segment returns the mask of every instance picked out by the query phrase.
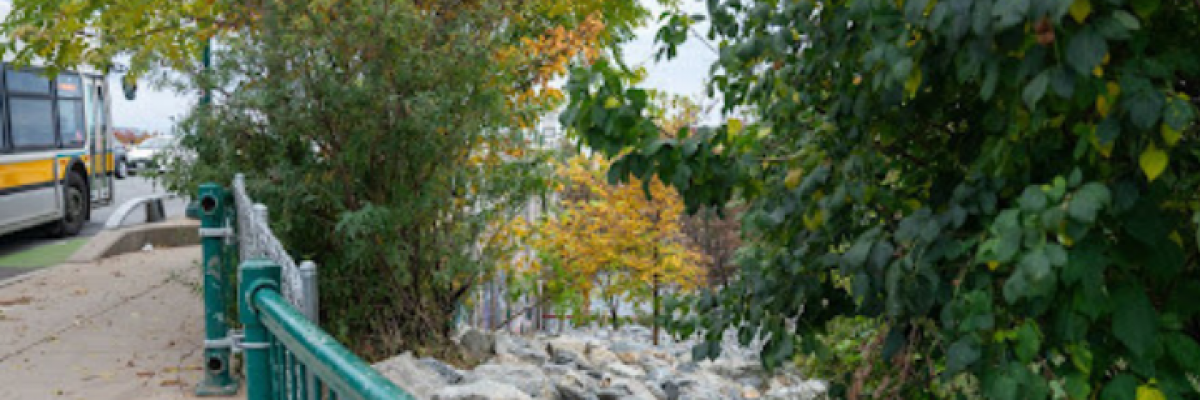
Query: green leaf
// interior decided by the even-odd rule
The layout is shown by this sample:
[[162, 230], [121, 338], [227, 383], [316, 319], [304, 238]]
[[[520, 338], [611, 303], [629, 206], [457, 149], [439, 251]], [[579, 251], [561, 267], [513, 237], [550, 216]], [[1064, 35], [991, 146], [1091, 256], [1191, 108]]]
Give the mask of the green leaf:
[[1011, 260], [1015, 256], [1021, 245], [1022, 235], [1022, 231], [1018, 229], [1010, 229], [1003, 232], [999, 237], [995, 239], [993, 251], [995, 256], [995, 260], [984, 260], [987, 261], [995, 261], [1005, 263]]
[[1027, 275], [1034, 283], [1042, 282], [1049, 278], [1051, 273], [1051, 263], [1045, 249], [1041, 247], [1039, 247], [1024, 254], [1020, 261], [1021, 271]]
[[1194, 118], [1195, 111], [1191, 104], [1186, 100], [1176, 97], [1170, 97], [1166, 102], [1163, 112], [1163, 122], [1173, 130], [1182, 132], [1191, 124]]
[[996, 377], [989, 382], [986, 390], [987, 398], [995, 400], [1015, 400], [1019, 398], [1018, 395], [1019, 386], [1016, 380], [1004, 373], [996, 373]]
[[1113, 12], [1113, 17], [1127, 29], [1130, 30], [1137, 30], [1141, 27], [1139, 22], [1136, 17], [1123, 10], [1117, 10]]
[[1171, 335], [1166, 338], [1165, 342], [1168, 352], [1184, 370], [1193, 371], [1200, 371], [1200, 345], [1193, 339], [1185, 335], [1176, 333]]
[[1005, 281], [1003, 288], [1003, 294], [1005, 299], [1009, 304], [1013, 304], [1022, 298], [1026, 296], [1029, 290], [1029, 283], [1025, 273], [1015, 273]]
[[866, 261], [873, 244], [873, 238], [864, 237], [859, 238], [855, 243], [843, 256], [843, 262], [853, 270], [863, 265]]
[[1077, 244], [1074, 248], [1070, 249], [1067, 264], [1064, 268], [1061, 277], [1064, 283], [1069, 284], [1073, 284], [1080, 281], [1087, 272], [1101, 271], [1107, 267], [1108, 260], [1103, 253], [1103, 244], [1099, 240], [1089, 239]]
[[1068, 178], [1068, 186], [1073, 189], [1079, 186], [1082, 182], [1082, 171], [1077, 167], [1075, 167], [1070, 174]]
[[1087, 399], [1091, 389], [1088, 380], [1082, 374], [1071, 374], [1066, 377], [1065, 389], [1066, 393], [1070, 399]]
[[1067, 345], [1067, 352], [1073, 365], [1081, 372], [1086, 375], [1090, 375], [1094, 357], [1087, 345], [1073, 343]]
[[1014, 351], [1019, 359], [1025, 363], [1031, 362], [1036, 355], [1041, 345], [1039, 336], [1036, 328], [1032, 323], [1027, 321], [1018, 328], [1016, 333], [1017, 337], [1014, 346]]
[[1068, 215], [1081, 222], [1090, 224], [1095, 222], [1098, 211], [1109, 204], [1111, 200], [1111, 194], [1108, 188], [1101, 183], [1093, 182], [1089, 182], [1081, 187], [1072, 197], [1068, 205]]
[[1073, 95], [1075, 86], [1075, 78], [1072, 76], [1070, 71], [1064, 65], [1057, 65], [1050, 70], [1050, 79], [1051, 87], [1058, 96], [1064, 98], [1069, 98]]
[[1030, 0], [1009, 0], [997, 2], [992, 10], [993, 16], [998, 19], [993, 27], [997, 30], [1006, 29], [1022, 22], [1029, 11], [1030, 5]]
[[1168, 164], [1169, 160], [1168, 153], [1151, 144], [1142, 153], [1139, 157], [1139, 165], [1144, 173], [1148, 180], [1152, 182], [1164, 172]]
[[1022, 210], [1027, 212], [1034, 213], [1039, 212], [1045, 208], [1047, 204], [1046, 194], [1039, 188], [1035, 186], [1027, 186], [1018, 201]]
[[1120, 122], [1115, 118], [1107, 118], [1098, 125], [1096, 129], [1096, 136], [1100, 145], [1105, 146], [1111, 146], [1117, 139], [1121, 132]]
[[1067, 62], [1079, 75], [1090, 76], [1094, 68], [1100, 65], [1104, 56], [1108, 51], [1107, 45], [1104, 39], [1091, 27], [1085, 27], [1074, 34], [1070, 39], [1067, 48]]
[[1157, 330], [1158, 318], [1156, 310], [1152, 306], [1141, 285], [1129, 284], [1118, 289], [1114, 296], [1114, 302], [1116, 306], [1113, 316], [1113, 334], [1136, 356], [1141, 357], [1147, 355], [1153, 346], [1157, 344]]
[[1128, 374], [1120, 374], [1110, 381], [1104, 388], [1100, 396], [1100, 400], [1126, 400], [1133, 399], [1136, 394], [1137, 382], [1135, 378]]
[[1133, 0], [1132, 3], [1134, 11], [1141, 17], [1144, 19], [1148, 17], [1158, 10], [1160, 4], [1160, 0]]
[[1129, 112], [1130, 120], [1139, 128], [1145, 130], [1152, 129], [1162, 114], [1164, 102], [1164, 97], [1159, 93], [1153, 90], [1139, 90], [1125, 98], [1125, 105]]
[[1041, 72], [1032, 80], [1027, 84], [1022, 93], [1022, 97], [1025, 103], [1030, 110], [1035, 110], [1038, 102], [1044, 95], [1049, 82], [1049, 70]]
[[971, 336], [967, 336], [959, 339], [947, 349], [946, 374], [952, 376], [963, 370], [978, 361], [981, 355], [979, 348], [979, 340]]

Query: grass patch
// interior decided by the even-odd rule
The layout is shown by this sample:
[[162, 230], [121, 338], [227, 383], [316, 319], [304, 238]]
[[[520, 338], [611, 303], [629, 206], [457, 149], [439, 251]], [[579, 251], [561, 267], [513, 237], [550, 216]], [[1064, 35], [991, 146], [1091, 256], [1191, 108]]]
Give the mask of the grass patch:
[[39, 246], [9, 255], [0, 256], [0, 268], [40, 268], [60, 264], [66, 260], [87, 242], [88, 238], [74, 238]]

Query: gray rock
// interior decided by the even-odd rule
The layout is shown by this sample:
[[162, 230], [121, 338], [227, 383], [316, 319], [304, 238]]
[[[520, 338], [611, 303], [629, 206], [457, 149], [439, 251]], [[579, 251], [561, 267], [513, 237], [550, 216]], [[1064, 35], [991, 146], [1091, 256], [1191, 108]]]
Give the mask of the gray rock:
[[488, 380], [508, 384], [518, 388], [534, 398], [546, 399], [553, 398], [554, 394], [553, 386], [541, 369], [535, 366], [523, 364], [484, 364], [467, 373], [463, 380], [467, 383]]
[[588, 357], [588, 361], [593, 365], [606, 365], [615, 362], [621, 362], [617, 355], [602, 344], [589, 342], [586, 347], [585, 355]]
[[610, 348], [614, 353], [627, 353], [631, 352], [638, 353], [649, 350], [648, 346], [644, 344], [625, 340], [615, 341]]
[[457, 384], [463, 379], [463, 373], [457, 369], [436, 359], [429, 357], [424, 357], [419, 360], [420, 363], [439, 374], [448, 384]]
[[533, 400], [530, 396], [513, 386], [497, 382], [485, 380], [481, 380], [462, 385], [457, 385], [444, 387], [433, 394], [432, 399], [435, 400]]
[[597, 400], [594, 392], [597, 386], [595, 381], [591, 378], [577, 371], [571, 370], [555, 378], [555, 387], [558, 393], [558, 399], [565, 400]]
[[736, 382], [744, 386], [758, 389], [762, 389], [766, 387], [766, 383], [765, 379], [761, 376], [745, 376], [736, 380]]
[[676, 369], [681, 372], [690, 373], [698, 371], [700, 369], [698, 365], [694, 362], [687, 362], [677, 365]]
[[605, 369], [610, 372], [618, 376], [630, 378], [637, 378], [639, 379], [645, 377], [646, 373], [637, 367], [631, 366], [617, 362], [607, 364]]
[[773, 388], [766, 393], [764, 399], [781, 400], [787, 399], [802, 400], [807, 400], [816, 399], [827, 391], [827, 383], [817, 380], [808, 380], [796, 385], [790, 386]]
[[651, 400], [656, 398], [657, 396], [653, 394], [647, 386], [636, 380], [630, 379], [618, 378], [611, 381], [610, 388], [614, 388], [629, 393], [623, 397], [625, 398], [630, 399], [640, 399]]
[[597, 396], [583, 388], [574, 386], [560, 384], [556, 383], [555, 387], [557, 391], [557, 400], [598, 400]]
[[398, 386], [411, 393], [418, 398], [427, 398], [435, 392], [447, 385], [448, 383], [439, 372], [419, 361], [414, 358], [411, 353], [407, 352], [372, 365], [375, 369]]
[[460, 337], [459, 341], [460, 345], [464, 348], [469, 356], [480, 360], [485, 359], [495, 354], [495, 341], [490, 333], [485, 332], [475, 329], [469, 329]]
[[528, 349], [532, 346], [529, 341], [519, 336], [504, 334], [497, 334], [494, 339], [495, 353], [507, 353], [512, 354], [516, 351]]
[[609, 388], [605, 388], [597, 391], [595, 395], [600, 400], [618, 400], [633, 394], [626, 387], [611, 387]]
[[668, 395], [659, 384], [652, 383], [647, 386], [648, 391], [652, 394], [655, 399], [660, 400], [664, 400], [668, 399]]
[[652, 382], [662, 382], [672, 377], [672, 369], [668, 366], [663, 366], [661, 367], [651, 367], [646, 369], [646, 380]]
[[682, 390], [678, 381], [674, 380], [670, 380], [663, 382], [660, 386], [666, 396], [667, 400], [676, 400], [680, 398]]
[[564, 365], [552, 364], [549, 363], [541, 365], [543, 372], [549, 376], [559, 376], [567, 374], [569, 372], [575, 370], [569, 365]]

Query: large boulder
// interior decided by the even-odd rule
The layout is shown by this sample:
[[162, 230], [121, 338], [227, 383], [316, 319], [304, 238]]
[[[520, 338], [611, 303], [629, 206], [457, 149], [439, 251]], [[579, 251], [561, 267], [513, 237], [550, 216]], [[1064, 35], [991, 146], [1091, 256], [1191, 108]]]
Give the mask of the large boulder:
[[626, 399], [653, 400], [660, 397], [656, 395], [646, 385], [639, 381], [634, 379], [616, 378], [610, 381], [608, 388], [615, 389], [619, 392], [627, 393], [620, 398]]
[[615, 353], [610, 350], [604, 344], [597, 342], [589, 342], [586, 346], [585, 354], [591, 364], [599, 366], [621, 361]]
[[641, 368], [624, 364], [619, 362], [614, 362], [606, 365], [605, 370], [617, 376], [628, 378], [640, 379], [645, 377], [646, 373]]
[[549, 358], [544, 350], [541, 346], [536, 346], [527, 339], [513, 335], [497, 335], [494, 340], [495, 346], [494, 350], [497, 355], [508, 355], [522, 360], [525, 362], [537, 365], [545, 363]]
[[611, 345], [610, 349], [621, 361], [627, 364], [635, 364], [639, 362], [643, 354], [651, 348], [644, 344], [625, 340], [615, 342]]
[[482, 381], [493, 381], [513, 385], [533, 398], [544, 399], [553, 399], [555, 391], [553, 385], [542, 370], [538, 367], [526, 364], [482, 364], [466, 374], [463, 381], [467, 383]]
[[578, 371], [571, 370], [554, 378], [554, 384], [558, 395], [556, 399], [563, 400], [598, 400], [595, 392], [598, 387], [597, 382], [589, 376]]
[[424, 357], [418, 361], [423, 365], [439, 374], [448, 384], [457, 384], [462, 380], [463, 374], [460, 370], [437, 359], [429, 357]]
[[587, 350], [587, 346], [584, 342], [574, 339], [563, 337], [551, 339], [547, 344], [547, 353], [549, 354], [551, 363], [562, 365], [574, 365], [578, 368], [588, 370], [594, 369], [591, 364], [584, 355]]
[[503, 383], [485, 380], [479, 380], [468, 384], [448, 386], [441, 389], [434, 393], [431, 398], [434, 400], [533, 400], [529, 395], [514, 387]]
[[495, 354], [495, 341], [492, 334], [487, 332], [476, 329], [468, 329], [459, 339], [459, 343], [469, 357], [478, 360], [483, 360]]
[[450, 383], [441, 373], [413, 357], [411, 353], [407, 352], [375, 364], [374, 368], [391, 381], [401, 388], [409, 392], [418, 398], [428, 398], [435, 392]]
[[734, 387], [732, 383], [726, 381], [719, 376], [706, 371], [697, 371], [696, 373], [675, 377], [662, 382], [662, 388], [666, 393], [668, 399], [713, 400], [736, 398], [740, 397], [740, 388]]

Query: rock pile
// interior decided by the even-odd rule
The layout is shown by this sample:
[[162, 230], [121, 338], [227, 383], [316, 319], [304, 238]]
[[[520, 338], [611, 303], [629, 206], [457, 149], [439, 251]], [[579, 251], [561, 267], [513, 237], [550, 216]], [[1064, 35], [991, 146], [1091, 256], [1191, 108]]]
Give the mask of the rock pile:
[[419, 398], [441, 400], [512, 400], [535, 399], [588, 400], [638, 399], [655, 400], [696, 399], [814, 399], [822, 396], [826, 386], [823, 381], [802, 379], [792, 368], [768, 374], [760, 367], [756, 351], [739, 347], [731, 334], [726, 337], [721, 358], [714, 361], [692, 361], [690, 342], [676, 342], [660, 338], [660, 346], [653, 346], [649, 329], [639, 326], [629, 326], [617, 331], [602, 329], [575, 330], [559, 336], [542, 335], [527, 337], [469, 330], [458, 339], [465, 350], [486, 362], [468, 371], [462, 371], [432, 358], [417, 359], [406, 353], [376, 364], [376, 369]]

